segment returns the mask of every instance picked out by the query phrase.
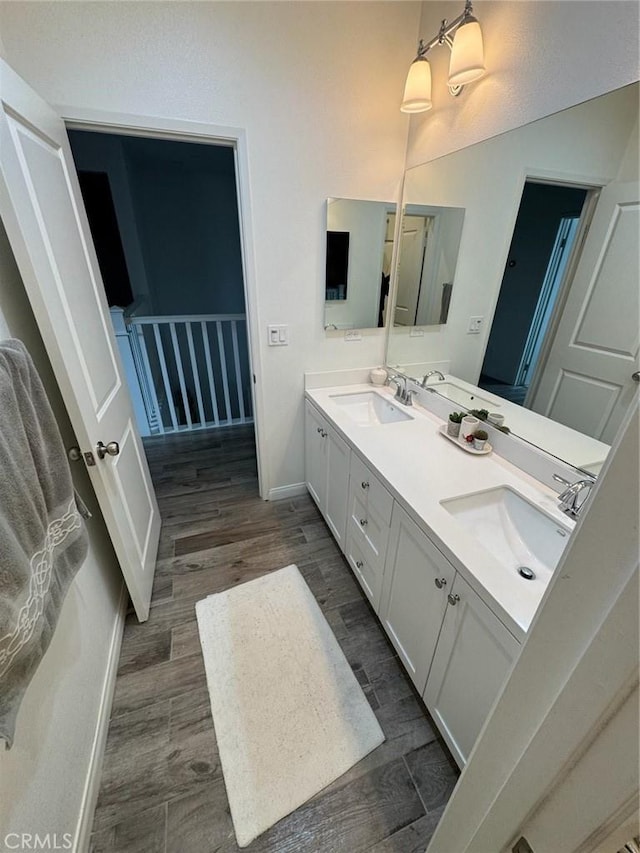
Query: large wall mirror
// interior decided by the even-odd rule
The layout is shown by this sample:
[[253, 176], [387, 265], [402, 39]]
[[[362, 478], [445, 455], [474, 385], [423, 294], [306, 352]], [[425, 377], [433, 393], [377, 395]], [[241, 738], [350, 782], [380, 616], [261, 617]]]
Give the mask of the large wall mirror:
[[328, 330], [381, 328], [385, 325], [393, 251], [396, 211], [396, 203], [338, 198], [329, 198], [327, 202], [325, 293], [324, 328]]
[[460, 407], [485, 408], [503, 415], [512, 432], [579, 468], [597, 473], [638, 387], [639, 321], [638, 83], [406, 171], [403, 208], [424, 205], [464, 209], [464, 223], [446, 325], [425, 328], [420, 338], [395, 324], [389, 330], [387, 364], [416, 379], [435, 364], [449, 374], [444, 382], [432, 376], [428, 384]]

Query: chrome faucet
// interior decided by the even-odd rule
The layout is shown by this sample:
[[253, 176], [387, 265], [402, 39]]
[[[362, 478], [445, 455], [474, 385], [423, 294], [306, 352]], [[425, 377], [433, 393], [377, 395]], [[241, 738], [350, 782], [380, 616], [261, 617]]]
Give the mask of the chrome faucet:
[[446, 379], [443, 373], [438, 370], [431, 370], [425, 374], [422, 380], [421, 385], [422, 388], [425, 388], [427, 383], [428, 378], [433, 375], [437, 375], [442, 382]]
[[393, 398], [405, 406], [412, 406], [412, 396], [417, 392], [407, 388], [407, 378], [400, 374], [396, 374], [389, 377], [389, 382], [394, 382], [396, 385], [396, 392]]
[[[561, 511], [573, 519], [577, 519], [580, 515], [589, 496], [595, 481], [592, 479], [583, 478], [571, 483], [558, 475], [554, 474], [553, 479], [560, 483], [565, 487], [558, 497]], [[579, 499], [584, 490], [585, 493], [581, 499]]]

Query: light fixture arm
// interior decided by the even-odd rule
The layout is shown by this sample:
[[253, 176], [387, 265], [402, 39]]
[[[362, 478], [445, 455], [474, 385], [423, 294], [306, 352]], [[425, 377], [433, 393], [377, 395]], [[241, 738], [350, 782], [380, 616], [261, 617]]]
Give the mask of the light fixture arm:
[[[473, 13], [472, 0], [465, 0], [465, 6], [463, 12], [450, 23], [446, 19], [442, 20], [439, 32], [427, 43], [420, 39], [416, 56], [416, 60], [424, 59], [427, 53], [433, 48], [439, 45], [446, 45], [451, 52], [453, 45], [453, 40], [451, 36], [459, 26], [471, 20], [475, 20]], [[463, 89], [463, 85], [454, 85], [448, 84], [449, 93], [453, 96], [458, 96]]]

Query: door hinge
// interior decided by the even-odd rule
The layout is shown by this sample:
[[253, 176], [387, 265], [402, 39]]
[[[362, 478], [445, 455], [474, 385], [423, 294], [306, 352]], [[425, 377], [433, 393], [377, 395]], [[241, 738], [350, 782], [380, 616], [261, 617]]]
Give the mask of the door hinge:
[[254, 385], [257, 384], [256, 375], [254, 374], [252, 374], [253, 380]]

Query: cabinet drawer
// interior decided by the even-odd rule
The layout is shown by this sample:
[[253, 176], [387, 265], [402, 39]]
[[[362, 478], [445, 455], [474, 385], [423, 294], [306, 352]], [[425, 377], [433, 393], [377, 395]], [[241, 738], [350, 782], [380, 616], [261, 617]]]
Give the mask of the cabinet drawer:
[[354, 484], [352, 480], [350, 495], [349, 527], [353, 529], [354, 534], [357, 538], [367, 560], [374, 562], [383, 570], [389, 534], [389, 523], [381, 517], [374, 505], [363, 495], [359, 480]]
[[382, 584], [383, 567], [376, 562], [367, 558], [360, 536], [357, 530], [351, 525], [347, 534], [347, 543], [346, 556], [351, 567], [364, 592], [377, 613], [379, 606]]
[[393, 506], [393, 498], [380, 481], [360, 459], [354, 452], [351, 458], [351, 481], [354, 491], [360, 493], [366, 505], [377, 513], [381, 523], [390, 525]]

